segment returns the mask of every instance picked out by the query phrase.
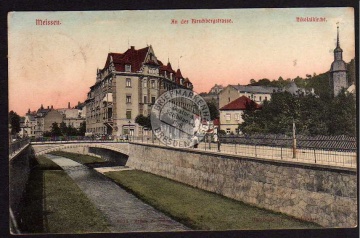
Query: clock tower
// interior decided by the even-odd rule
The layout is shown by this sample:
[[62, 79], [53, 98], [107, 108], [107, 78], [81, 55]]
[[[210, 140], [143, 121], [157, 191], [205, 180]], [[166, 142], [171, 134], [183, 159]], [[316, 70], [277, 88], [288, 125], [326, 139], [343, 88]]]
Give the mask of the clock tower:
[[334, 97], [337, 96], [342, 89], [343, 88], [347, 89], [348, 87], [347, 78], [347, 74], [346, 65], [342, 58], [342, 53], [344, 51], [340, 48], [339, 35], [339, 26], [337, 26], [337, 42], [336, 47], [334, 50], [334, 60], [332, 64], [331, 63], [330, 74], [330, 86], [332, 90], [332, 94]]

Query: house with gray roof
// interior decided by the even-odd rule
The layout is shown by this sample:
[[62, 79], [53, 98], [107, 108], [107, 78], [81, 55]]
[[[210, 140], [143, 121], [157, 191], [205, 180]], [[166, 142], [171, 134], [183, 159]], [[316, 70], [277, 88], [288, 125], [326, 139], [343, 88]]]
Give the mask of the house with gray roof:
[[275, 92], [279, 91], [279, 88], [275, 87], [259, 86], [243, 85], [237, 84], [239, 85], [229, 85], [222, 90], [219, 94], [219, 108], [223, 107], [224, 106], [242, 96], [245, 96], [257, 103], [261, 104], [266, 100], [270, 100], [271, 98], [272, 93]]

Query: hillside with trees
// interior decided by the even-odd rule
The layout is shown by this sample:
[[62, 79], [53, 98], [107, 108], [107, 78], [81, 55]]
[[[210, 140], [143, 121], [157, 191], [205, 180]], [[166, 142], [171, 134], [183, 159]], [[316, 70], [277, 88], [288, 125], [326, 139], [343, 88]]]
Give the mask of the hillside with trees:
[[[292, 79], [288, 77], [285, 81], [281, 76], [276, 80], [272, 80], [265, 78], [257, 80], [251, 79], [249, 85], [258, 86], [266, 86], [277, 87], [280, 89], [286, 86], [294, 81], [298, 87], [304, 88], [308, 90], [314, 89], [316, 95], [323, 97], [328, 97], [330, 90], [329, 71], [318, 75], [315, 73], [306, 75], [306, 79], [298, 76]], [[355, 60], [353, 59], [348, 63], [346, 64], [347, 70], [348, 84], [350, 85], [355, 82], [356, 84], [356, 69]]]
[[310, 94], [306, 95], [293, 95], [287, 92], [278, 92], [273, 94], [271, 100], [264, 102], [262, 110], [253, 110], [250, 105], [243, 115], [244, 122], [239, 125], [239, 129], [246, 134], [260, 133], [281, 134], [291, 134], [293, 121], [295, 122], [297, 134], [306, 135], [343, 135], [356, 136], [356, 101], [355, 97], [342, 91], [338, 96], [332, 99], [325, 99]]
[[[262, 110], [253, 110], [252, 106], [248, 104], [248, 110], [245, 111], [243, 115], [244, 122], [239, 125], [239, 129], [246, 134], [260, 133], [283, 134], [291, 134], [293, 120], [295, 123], [297, 133], [305, 135], [344, 135], [355, 136], [357, 119], [356, 116], [356, 99], [353, 94], [347, 94], [344, 89], [338, 96], [333, 98], [330, 93], [331, 91], [329, 79], [329, 72], [326, 73], [309, 75], [305, 78], [297, 77], [293, 79], [283, 80], [280, 76], [278, 80], [269, 81], [269, 79], [251, 80], [250, 85], [260, 85], [277, 87], [282, 88], [292, 81], [296, 83], [298, 87], [304, 88], [309, 90], [314, 89], [315, 95], [309, 94], [305, 94], [293, 95], [287, 92], [279, 92], [273, 93], [270, 101], [265, 101]], [[355, 66], [355, 60], [352, 60], [347, 64], [349, 85], [356, 81]]]

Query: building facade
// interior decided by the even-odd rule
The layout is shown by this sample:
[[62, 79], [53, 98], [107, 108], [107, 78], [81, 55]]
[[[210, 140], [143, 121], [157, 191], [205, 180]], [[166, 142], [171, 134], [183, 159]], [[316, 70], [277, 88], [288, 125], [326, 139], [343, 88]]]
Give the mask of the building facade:
[[46, 108], [44, 108], [42, 104], [41, 107], [36, 111], [30, 112], [30, 108], [24, 119], [22, 126], [25, 134], [29, 137], [42, 137], [45, 132], [50, 132], [52, 128], [52, 124], [55, 122], [59, 125], [64, 122], [67, 126], [71, 125], [74, 128], [79, 129], [81, 124], [81, 123], [85, 122], [85, 115], [83, 111], [84, 107], [80, 108], [70, 108], [70, 103], [68, 108], [54, 109], [53, 105]]
[[151, 107], [160, 95], [169, 90], [180, 88], [193, 90], [193, 86], [189, 79], [183, 77], [180, 68], [176, 71], [172, 69], [170, 62], [165, 65], [157, 58], [151, 45], [137, 50], [133, 46], [124, 53], [109, 53], [104, 68], [97, 71], [97, 75], [95, 85], [91, 86], [85, 102], [86, 114], [86, 131], [88, 134], [109, 135], [114, 135], [118, 136], [125, 135], [140, 136], [142, 133], [142, 129], [135, 121], [136, 116], [141, 114], [145, 116], [149, 115], [151, 111]]
[[220, 129], [225, 131], [227, 135], [228, 134], [238, 134], [242, 133], [238, 130], [239, 123], [240, 125], [243, 121], [243, 120], [242, 116], [245, 110], [249, 109], [249, 105], [250, 106], [254, 107], [254, 109], [261, 109], [261, 105], [258, 104], [252, 100], [247, 97], [243, 95], [220, 108]]
[[35, 137], [35, 131], [37, 123], [34, 115], [30, 113], [30, 110], [21, 120], [20, 125], [20, 129], [21, 129], [19, 133], [21, 138], [28, 137]]
[[219, 108], [223, 107], [229, 103], [237, 99], [242, 96], [245, 96], [257, 103], [261, 104], [266, 100], [270, 100], [271, 98], [272, 93], [278, 91], [279, 89], [275, 87], [254, 86], [234, 85], [229, 85], [223, 89], [219, 94]]
[[347, 73], [346, 64], [343, 60], [342, 57], [343, 50], [340, 48], [339, 35], [339, 27], [337, 27], [337, 42], [336, 47], [334, 50], [334, 60], [332, 64], [331, 63], [330, 74], [330, 86], [332, 90], [332, 95], [336, 97], [343, 88], [347, 89], [348, 87]]
[[70, 126], [74, 128], [80, 128], [81, 124], [81, 123], [85, 122], [86, 118], [85, 114], [83, 113], [81, 109], [77, 108], [69, 108], [70, 107], [66, 108], [58, 109], [56, 110], [61, 113], [63, 116], [63, 122], [67, 125], [65, 126]]

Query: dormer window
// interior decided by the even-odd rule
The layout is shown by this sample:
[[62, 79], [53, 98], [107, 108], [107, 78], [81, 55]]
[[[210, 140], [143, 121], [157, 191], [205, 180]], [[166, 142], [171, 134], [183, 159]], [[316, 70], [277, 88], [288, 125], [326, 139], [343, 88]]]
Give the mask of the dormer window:
[[125, 67], [125, 72], [131, 72], [131, 65], [130, 64], [126, 64]]

